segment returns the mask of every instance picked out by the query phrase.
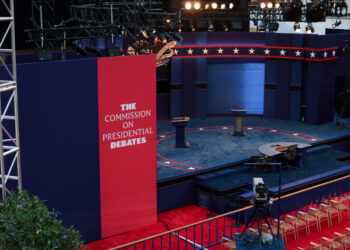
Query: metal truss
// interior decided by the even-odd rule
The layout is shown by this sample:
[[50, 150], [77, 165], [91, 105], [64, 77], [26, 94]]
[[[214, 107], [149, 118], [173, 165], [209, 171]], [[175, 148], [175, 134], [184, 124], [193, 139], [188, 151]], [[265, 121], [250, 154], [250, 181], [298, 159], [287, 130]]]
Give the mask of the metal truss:
[[[53, 27], [52, 23], [54, 22], [54, 0], [33, 0], [31, 1], [32, 9], [32, 14], [31, 19], [32, 25], [34, 30], [40, 30], [41, 33], [44, 33], [45, 28], [46, 29], [52, 29]], [[44, 35], [42, 34], [40, 37], [40, 46], [37, 46], [42, 49], [45, 47], [53, 47], [53, 45], [49, 42], [50, 44], [46, 45], [46, 40], [44, 39]]]
[[4, 9], [4, 16], [0, 17], [0, 21], [5, 28], [0, 30], [1, 34], [0, 51], [2, 53], [11, 54], [12, 58], [11, 66], [3, 57], [0, 57], [0, 61], [7, 76], [0, 80], [0, 166], [1, 182], [0, 187], [2, 190], [2, 197], [5, 198], [7, 192], [16, 185], [20, 191], [22, 188], [21, 170], [20, 159], [20, 144], [19, 137], [18, 114], [17, 87], [16, 55], [15, 46], [14, 0], [2, 0], [1, 8]]

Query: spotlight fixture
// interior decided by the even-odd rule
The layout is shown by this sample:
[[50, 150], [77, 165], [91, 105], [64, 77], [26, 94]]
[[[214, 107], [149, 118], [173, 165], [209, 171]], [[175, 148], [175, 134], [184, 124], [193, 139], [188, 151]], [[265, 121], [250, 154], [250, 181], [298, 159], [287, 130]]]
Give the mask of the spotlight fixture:
[[86, 57], [88, 56], [88, 52], [83, 48], [79, 45], [74, 43], [73, 42], [72, 46], [75, 51], [76, 49], [76, 53], [77, 51], [81, 56]]
[[222, 23], [222, 28], [225, 32], [229, 31], [229, 29], [225, 22]]
[[204, 7], [206, 10], [209, 9], [210, 6], [207, 2], [207, 5], [206, 3]]
[[274, 8], [273, 7], [273, 3], [272, 2], [268, 2], [267, 4], [267, 8], [270, 9]]
[[183, 39], [183, 37], [178, 33], [174, 33], [173, 36], [174, 39], [181, 42]]
[[305, 29], [306, 33], [311, 34], [311, 33], [315, 33], [315, 29], [313, 28], [312, 24], [308, 24]]
[[171, 19], [170, 18], [166, 18], [165, 21], [165, 22], [169, 24], [170, 22], [171, 24]]
[[186, 2], [185, 4], [185, 8], [188, 10], [190, 10], [192, 7], [192, 3], [190, 2]]
[[281, 7], [280, 3], [276, 2], [278, 3], [275, 3], [274, 7], [275, 9], [279, 9]]
[[167, 40], [164, 33], [160, 33], [159, 35], [159, 39], [164, 43], [168, 42], [167, 41]]
[[148, 39], [149, 37], [149, 32], [145, 29], [141, 29], [141, 34], [142, 34], [144, 38]]
[[262, 21], [258, 26], [258, 28], [257, 26], [258, 31], [266, 31], [266, 26]]
[[189, 25], [190, 27], [190, 29], [193, 33], [196, 29], [192, 21], [190, 21]]
[[266, 3], [265, 2], [261, 2], [260, 1], [259, 6], [261, 9], [265, 9], [266, 7]]
[[211, 6], [213, 10], [214, 9], [217, 9], [218, 5], [216, 2], [212, 2]]
[[195, 2], [194, 5], [194, 9], [196, 9], [196, 10], [200, 9], [201, 6], [199, 2]]
[[229, 9], [233, 9], [234, 7], [234, 3], [229, 3]]
[[208, 31], [214, 31], [215, 28], [212, 22], [210, 21], [209, 20], [208, 27]]
[[301, 32], [301, 28], [299, 23], [295, 23], [294, 26], [294, 30], [297, 32]]
[[221, 9], [225, 9], [226, 8], [226, 4], [224, 3], [222, 3], [220, 7]]
[[332, 28], [334, 28], [338, 27], [341, 23], [341, 21], [340, 20], [336, 20], [336, 22], [332, 24]]

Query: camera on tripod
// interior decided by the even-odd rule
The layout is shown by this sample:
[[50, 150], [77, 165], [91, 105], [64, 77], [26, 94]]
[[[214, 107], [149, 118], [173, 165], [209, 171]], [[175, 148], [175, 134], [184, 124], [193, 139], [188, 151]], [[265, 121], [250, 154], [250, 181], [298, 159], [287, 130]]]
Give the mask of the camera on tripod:
[[272, 199], [269, 195], [268, 192], [268, 188], [266, 184], [264, 183], [263, 179], [259, 177], [255, 177], [254, 179], [253, 177], [253, 186], [254, 196], [252, 202], [253, 205], [258, 207], [262, 207], [267, 205], [271, 205], [273, 200]]

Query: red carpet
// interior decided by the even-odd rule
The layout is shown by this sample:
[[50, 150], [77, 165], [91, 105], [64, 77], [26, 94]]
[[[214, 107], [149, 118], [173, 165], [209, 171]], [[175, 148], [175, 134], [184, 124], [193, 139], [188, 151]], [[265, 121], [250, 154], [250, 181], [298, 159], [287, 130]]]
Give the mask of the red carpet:
[[[208, 219], [207, 215], [209, 211], [200, 207], [193, 205], [192, 205], [159, 214], [157, 224], [145, 227], [98, 241], [86, 244], [86, 246], [93, 250], [98, 250], [107, 249], [121, 245], [167, 231], [165, 224], [171, 229], [173, 229], [188, 225], [203, 220]], [[345, 228], [350, 226], [350, 220], [348, 219], [347, 212], [343, 212], [343, 220], [341, 224], [339, 224], [337, 218], [333, 218], [333, 226], [329, 229], [326, 221], [322, 221], [322, 230], [318, 233], [315, 225], [310, 227], [311, 232], [310, 236], [306, 236], [305, 230], [299, 230], [299, 240], [295, 241], [292, 233], [287, 236], [288, 242], [286, 245], [286, 250], [295, 250], [298, 246], [307, 249], [310, 241], [317, 243], [320, 243], [322, 237], [332, 238], [334, 232], [344, 233]], [[216, 238], [216, 226], [219, 230], [219, 235], [223, 235], [222, 229], [223, 227], [223, 219], [211, 221], [211, 229], [209, 230], [208, 224], [201, 226], [197, 226], [194, 234], [193, 229], [183, 230], [179, 234], [185, 237], [187, 232], [187, 239], [198, 239], [199, 237], [205, 239], [201, 242], [196, 242], [201, 245], [207, 245], [214, 241], [221, 240]], [[186, 242], [173, 235], [170, 240], [168, 235], [154, 241], [154, 249], [160, 249], [161, 240], [163, 244], [163, 249], [185, 249]], [[227, 218], [225, 222], [225, 234], [231, 234], [231, 220]], [[211, 250], [220, 249], [220, 244], [209, 248]], [[233, 235], [237, 229], [233, 227], [232, 230]], [[145, 249], [150, 248], [150, 242], [145, 247]], [[139, 245], [136, 249], [143, 249], [143, 246]], [[189, 242], [186, 247], [190, 247]]]
[[[166, 227], [161, 221], [165, 222], [169, 227], [170, 229], [174, 229], [180, 227], [197, 222], [203, 220], [208, 219], [207, 215], [209, 211], [200, 207], [193, 205], [192, 205], [158, 214], [158, 220], [157, 224], [145, 227], [140, 228], [136, 230], [121, 234], [98, 241], [92, 242], [85, 245], [92, 250], [102, 250], [111, 248], [154, 235], [167, 231]], [[166, 241], [169, 239], [163, 239]]]

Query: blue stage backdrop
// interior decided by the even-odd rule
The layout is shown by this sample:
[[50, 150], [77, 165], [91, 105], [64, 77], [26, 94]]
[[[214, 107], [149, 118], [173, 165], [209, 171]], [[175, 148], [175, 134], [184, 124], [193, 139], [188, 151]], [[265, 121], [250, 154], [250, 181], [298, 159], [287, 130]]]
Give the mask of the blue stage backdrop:
[[208, 64], [208, 107], [207, 114], [231, 114], [231, 108], [240, 109], [246, 109], [248, 114], [256, 114], [261, 115], [263, 114], [264, 100], [264, 88], [265, 68], [265, 64], [261, 63], [215, 63], [211, 64]]

